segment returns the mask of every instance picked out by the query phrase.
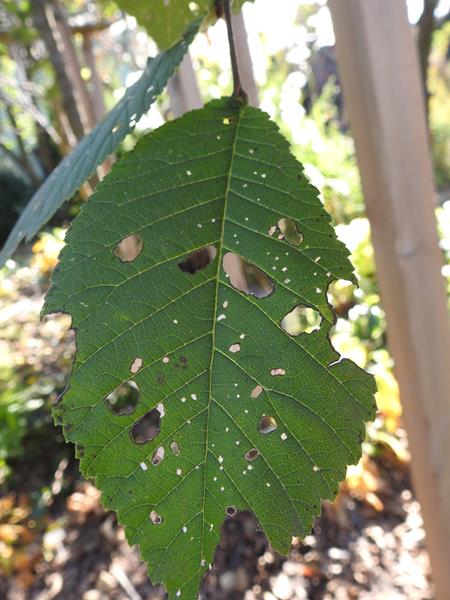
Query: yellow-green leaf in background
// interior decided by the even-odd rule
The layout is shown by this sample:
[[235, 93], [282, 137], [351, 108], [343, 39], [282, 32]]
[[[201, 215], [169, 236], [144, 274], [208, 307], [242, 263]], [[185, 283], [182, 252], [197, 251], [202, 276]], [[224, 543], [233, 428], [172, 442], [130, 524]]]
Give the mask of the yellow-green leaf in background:
[[[213, 24], [216, 20], [215, 0], [197, 0], [193, 2], [185, 0], [116, 0], [120, 8], [136, 18], [137, 22], [144, 27], [161, 49], [168, 48], [181, 37], [187, 26], [198, 18], [205, 18], [205, 25]], [[239, 10], [244, 2], [253, 0], [236, 0], [233, 4], [233, 10]]]

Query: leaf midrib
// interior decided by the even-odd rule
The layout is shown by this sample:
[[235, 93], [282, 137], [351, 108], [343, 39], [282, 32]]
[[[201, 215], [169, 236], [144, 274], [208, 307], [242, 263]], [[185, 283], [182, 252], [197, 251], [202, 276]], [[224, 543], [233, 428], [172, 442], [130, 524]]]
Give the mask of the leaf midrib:
[[[205, 509], [205, 502], [207, 482], [206, 480], [207, 462], [207, 455], [209, 451], [214, 456], [216, 455], [208, 448], [209, 422], [210, 408], [213, 400], [212, 395], [212, 378], [214, 362], [216, 351], [221, 354], [220, 349], [216, 348], [215, 344], [217, 320], [218, 297], [220, 281], [220, 271], [223, 260], [223, 251], [227, 249], [224, 240], [225, 226], [228, 204], [228, 199], [231, 192], [231, 183], [235, 157], [240, 157], [236, 150], [236, 146], [239, 135], [239, 129], [242, 114], [246, 108], [237, 111], [237, 120], [235, 130], [235, 134], [231, 150], [231, 156], [225, 193], [221, 232], [219, 239], [218, 260], [216, 274], [216, 283], [213, 313], [211, 356], [209, 371], [209, 384], [208, 401], [206, 419], [205, 453], [203, 462], [204, 468], [202, 505], [202, 525], [201, 548], [200, 558], [203, 560], [204, 547], [205, 521], [204, 515]], [[303, 525], [302, 520], [291, 498], [290, 503], [293, 510], [303, 530]], [[228, 475], [234, 486], [234, 480]], [[224, 410], [224, 406], [217, 404]]]
[[228, 199], [230, 192], [232, 175], [236, 153], [236, 147], [241, 116], [244, 109], [236, 111], [236, 122], [233, 143], [231, 149], [231, 155], [224, 198], [221, 232], [219, 237], [217, 257], [216, 281], [213, 311], [212, 331], [211, 356], [209, 368], [209, 378], [208, 401], [206, 419], [205, 452], [204, 456], [202, 511], [202, 525], [201, 548], [200, 559], [204, 560], [205, 518], [205, 504], [207, 481], [206, 482], [207, 464], [207, 457], [209, 449], [208, 445], [209, 435], [209, 423], [210, 411], [212, 400], [212, 378], [216, 347], [215, 342], [216, 338], [217, 316], [218, 300], [220, 280], [220, 271], [223, 259], [222, 255], [224, 246], [225, 223], [228, 205]]

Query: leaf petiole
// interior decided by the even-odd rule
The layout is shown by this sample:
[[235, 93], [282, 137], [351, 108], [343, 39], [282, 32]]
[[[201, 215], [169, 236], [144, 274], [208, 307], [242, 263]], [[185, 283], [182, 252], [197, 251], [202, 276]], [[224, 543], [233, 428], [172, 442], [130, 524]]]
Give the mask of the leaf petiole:
[[246, 104], [248, 103], [248, 97], [242, 86], [240, 78], [237, 56], [233, 32], [231, 15], [230, 0], [223, 0], [223, 6], [225, 19], [227, 27], [228, 38], [230, 51], [230, 57], [233, 76], [233, 91], [232, 96], [239, 98]]

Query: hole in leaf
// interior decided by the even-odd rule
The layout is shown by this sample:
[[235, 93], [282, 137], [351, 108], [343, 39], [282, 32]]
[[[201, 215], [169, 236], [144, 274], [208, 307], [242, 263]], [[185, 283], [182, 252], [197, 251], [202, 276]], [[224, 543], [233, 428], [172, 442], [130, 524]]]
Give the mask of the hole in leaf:
[[139, 371], [143, 364], [143, 360], [141, 358], [137, 357], [133, 362], [130, 367], [130, 371], [132, 374], [136, 374]]
[[288, 218], [283, 218], [278, 221], [278, 227], [282, 235], [287, 242], [294, 246], [298, 246], [302, 243], [303, 239], [303, 233], [299, 232], [296, 224], [292, 219]]
[[217, 253], [217, 250], [215, 246], [210, 245], [197, 251], [193, 253], [187, 258], [179, 263], [178, 264], [179, 268], [184, 272], [188, 273], [193, 274], [209, 265], [214, 259]]
[[229, 277], [231, 285], [240, 291], [258, 298], [263, 298], [268, 296], [273, 292], [274, 284], [264, 272], [253, 264], [233, 253], [227, 252], [223, 259], [223, 268], [225, 272]]
[[277, 423], [275, 419], [271, 416], [265, 415], [261, 417], [259, 425], [259, 429], [262, 434], [268, 434], [276, 430], [277, 428]]
[[229, 517], [233, 517], [237, 514], [237, 510], [235, 507], [231, 506], [227, 506], [226, 509], [226, 515]]
[[162, 524], [163, 520], [163, 519], [156, 511], [152, 510], [150, 513], [150, 518], [151, 522], [155, 525], [159, 525]]
[[263, 387], [260, 385], [256, 385], [253, 389], [251, 393], [251, 398], [256, 399], [263, 391]]
[[280, 368], [276, 368], [271, 370], [271, 375], [274, 376], [284, 376], [286, 372], [285, 371], [284, 369]]
[[135, 382], [130, 380], [119, 385], [118, 387], [105, 397], [105, 401], [109, 409], [116, 415], [130, 415], [135, 409], [139, 400], [140, 395], [139, 388]]
[[133, 261], [138, 257], [142, 250], [143, 242], [141, 236], [137, 234], [132, 234], [122, 239], [121, 241], [117, 243], [113, 254], [123, 262], [129, 262]]
[[161, 446], [156, 449], [156, 450], [153, 455], [152, 460], [152, 464], [155, 466], [159, 464], [164, 458], [164, 454], [165, 454], [164, 448]]
[[239, 343], [234, 343], [236, 344], [232, 344], [229, 348], [229, 351], [232, 353], [236, 353], [240, 351], [241, 347]]
[[259, 451], [255, 448], [250, 449], [245, 455], [245, 459], [248, 461], [252, 461], [256, 459], [259, 455]]
[[181, 455], [180, 454], [180, 449], [178, 444], [176, 441], [172, 441], [170, 445], [171, 451], [177, 456]]
[[355, 286], [351, 281], [340, 279], [332, 281], [328, 286], [327, 293], [327, 299], [333, 308], [338, 317], [341, 317], [347, 314], [350, 309], [355, 305]]
[[142, 444], [153, 440], [158, 434], [160, 430], [160, 420], [163, 415], [161, 413], [158, 408], [154, 408], [146, 413], [140, 420], [133, 425], [130, 434], [132, 439], [135, 443]]
[[317, 310], [302, 305], [298, 305], [282, 319], [280, 325], [289, 335], [296, 336], [302, 333], [310, 333], [318, 329], [319, 329], [322, 317]]

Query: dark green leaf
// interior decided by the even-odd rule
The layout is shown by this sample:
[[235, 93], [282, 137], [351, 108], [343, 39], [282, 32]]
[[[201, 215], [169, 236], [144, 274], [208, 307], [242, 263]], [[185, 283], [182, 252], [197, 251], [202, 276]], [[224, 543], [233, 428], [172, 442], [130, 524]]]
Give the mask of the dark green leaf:
[[[365, 421], [374, 417], [374, 379], [332, 349], [328, 335], [334, 320], [326, 295], [329, 284], [336, 279], [354, 279], [346, 248], [337, 240], [322, 204], [275, 126], [262, 111], [223, 98], [167, 124], [148, 136], [110, 172], [71, 226], [44, 310], [70, 313], [77, 332], [77, 353], [68, 389], [55, 414], [63, 423], [66, 438], [77, 444], [84, 475], [95, 478], [106, 507], [116, 510], [130, 544], [139, 544], [153, 582], [163, 582], [172, 598], [195, 599], [204, 573], [213, 559], [223, 520], [237, 510], [252, 510], [276, 551], [287, 552], [293, 535], [307, 535], [323, 498], [333, 498], [349, 464], [359, 461]], [[118, 405], [127, 380], [139, 387], [139, 400]]]

